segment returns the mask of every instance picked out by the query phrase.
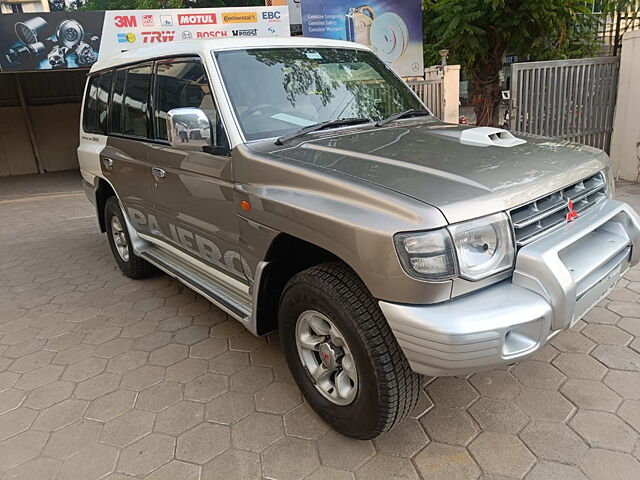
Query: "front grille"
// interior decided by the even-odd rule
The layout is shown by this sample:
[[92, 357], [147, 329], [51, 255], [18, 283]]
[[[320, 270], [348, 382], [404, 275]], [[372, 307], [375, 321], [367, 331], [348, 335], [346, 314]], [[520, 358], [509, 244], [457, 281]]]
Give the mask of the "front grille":
[[529, 203], [511, 210], [510, 214], [515, 234], [516, 242], [518, 247], [526, 245], [567, 222], [568, 204], [569, 199], [573, 202], [574, 208], [579, 214], [585, 212], [600, 201], [606, 198], [606, 182], [603, 174], [599, 173], [581, 181]]

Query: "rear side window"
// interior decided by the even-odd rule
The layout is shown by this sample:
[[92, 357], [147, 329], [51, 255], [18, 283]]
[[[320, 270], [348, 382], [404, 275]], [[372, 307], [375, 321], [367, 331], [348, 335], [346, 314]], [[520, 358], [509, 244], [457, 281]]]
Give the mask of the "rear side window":
[[147, 65], [129, 69], [127, 73], [123, 105], [124, 115], [124, 134], [139, 137], [148, 137], [148, 116], [147, 112], [151, 72], [152, 72], [151, 65]]
[[83, 130], [86, 132], [97, 133], [97, 101], [98, 89], [100, 78], [99, 76], [94, 76], [89, 79], [89, 83], [86, 91], [86, 95], [84, 103], [83, 118]]
[[122, 123], [122, 106], [126, 74], [126, 70], [117, 70], [114, 77], [111, 107], [109, 118], [110, 120], [110, 127], [109, 131], [113, 133], [117, 133], [121, 134], [124, 133]]
[[96, 127], [99, 133], [106, 134], [107, 132], [108, 106], [113, 74], [112, 72], [108, 72], [101, 75], [100, 76], [97, 92], [97, 110]]

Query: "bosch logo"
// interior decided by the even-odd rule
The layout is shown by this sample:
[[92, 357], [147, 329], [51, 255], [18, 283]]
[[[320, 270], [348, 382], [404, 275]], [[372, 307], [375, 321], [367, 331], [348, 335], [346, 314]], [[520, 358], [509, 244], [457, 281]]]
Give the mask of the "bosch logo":
[[214, 38], [225, 37], [229, 36], [227, 31], [202, 31], [200, 32], [196, 32], [196, 38], [200, 39], [203, 38]]
[[269, 11], [267, 12], [262, 12], [262, 18], [263, 20], [272, 21], [279, 21], [281, 18], [281, 13], [278, 11]]
[[152, 43], [164, 43], [173, 41], [175, 37], [175, 31], [171, 31], [163, 30], [162, 31], [158, 30], [159, 31], [147, 31], [141, 32], [143, 44]]
[[182, 14], [178, 16], [178, 25], [208, 25], [217, 23], [217, 19], [215, 14]]
[[114, 24], [116, 28], [128, 28], [137, 27], [137, 21], [135, 16], [118, 15], [114, 17]]

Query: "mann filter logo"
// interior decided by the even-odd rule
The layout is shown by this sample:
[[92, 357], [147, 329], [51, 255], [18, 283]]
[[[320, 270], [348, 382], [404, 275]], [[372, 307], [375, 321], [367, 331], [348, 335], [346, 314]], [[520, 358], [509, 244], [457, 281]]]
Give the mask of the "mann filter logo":
[[129, 207], [127, 209], [131, 222], [136, 226], [147, 226], [150, 232], [163, 238], [175, 244], [196, 255], [202, 259], [210, 263], [218, 266], [228, 271], [242, 275], [243, 274], [249, 278], [253, 278], [251, 270], [245, 259], [237, 252], [230, 250], [222, 253], [220, 249], [214, 242], [184, 228], [168, 223], [169, 236], [161, 229], [156, 216], [152, 214], [145, 215], [142, 211]]
[[237, 12], [235, 13], [227, 13], [223, 14], [223, 23], [257, 23], [258, 21], [257, 12]]
[[173, 41], [175, 37], [175, 31], [161, 30], [156, 31], [145, 31], [141, 32], [142, 38], [144, 44], [151, 43], [164, 43]]
[[215, 14], [188, 14], [184, 15], [178, 15], [178, 25], [209, 25], [217, 23], [217, 19]]
[[233, 37], [234, 36], [257, 36], [257, 29], [243, 29], [239, 30], [232, 30]]
[[212, 38], [227, 37], [229, 32], [225, 31], [217, 30], [219, 31], [202, 31], [196, 32], [196, 38], [200, 39], [203, 38]]
[[114, 24], [116, 28], [130, 28], [137, 27], [137, 22], [136, 17], [131, 15], [129, 16], [122, 15], [118, 15], [114, 17]]
[[136, 37], [134, 33], [118, 33], [117, 36], [117, 41], [120, 43], [133, 43], [136, 41]]

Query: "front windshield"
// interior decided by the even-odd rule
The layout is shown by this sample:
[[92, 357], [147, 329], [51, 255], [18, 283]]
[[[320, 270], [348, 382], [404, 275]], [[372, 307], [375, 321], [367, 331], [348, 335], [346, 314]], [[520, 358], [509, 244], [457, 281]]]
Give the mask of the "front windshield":
[[397, 112], [424, 108], [406, 85], [388, 69], [386, 65], [371, 52], [353, 49], [327, 48], [289, 48], [280, 48], [236, 50], [216, 52], [215, 55], [235, 112], [246, 139], [253, 140], [289, 134], [316, 123], [348, 118], [366, 118], [376, 121]]

